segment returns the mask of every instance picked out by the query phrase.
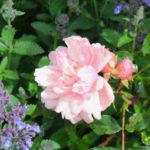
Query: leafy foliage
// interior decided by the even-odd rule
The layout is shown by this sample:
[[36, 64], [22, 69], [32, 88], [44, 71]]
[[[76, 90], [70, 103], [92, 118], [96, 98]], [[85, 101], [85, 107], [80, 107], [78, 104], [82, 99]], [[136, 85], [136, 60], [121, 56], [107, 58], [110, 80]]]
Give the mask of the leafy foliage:
[[[5, 87], [12, 95], [12, 99], [11, 103], [15, 104], [19, 102], [22, 104], [26, 103], [28, 107], [25, 119], [30, 122], [37, 122], [41, 127], [42, 133], [35, 138], [31, 150], [47, 150], [52, 149], [57, 150], [61, 149], [80, 150], [116, 150], [121, 149], [122, 113], [124, 107], [126, 112], [125, 121], [125, 142], [127, 150], [150, 150], [150, 92], [150, 8], [144, 3], [134, 10], [134, 6], [126, 12], [124, 11], [117, 15], [114, 14], [114, 9], [118, 4], [108, 0], [102, 1], [94, 0], [88, 1], [76, 0], [75, 2], [72, 0], [29, 0], [14, 0], [13, 6], [9, 5], [10, 0], [1, 0], [0, 7], [1, 7], [0, 24], [0, 80], [4, 83]], [[133, 79], [134, 81], [129, 84], [128, 88], [123, 87], [120, 93], [115, 92], [116, 96], [114, 104], [107, 110], [102, 113], [101, 120], [96, 120], [91, 124], [86, 124], [82, 121], [75, 125], [73, 125], [62, 119], [60, 115], [46, 109], [42, 103], [40, 95], [41, 90], [35, 82], [33, 73], [37, 67], [42, 67], [49, 64], [48, 53], [53, 50], [58, 46], [62, 44], [62, 38], [71, 35], [78, 35], [86, 37], [92, 42], [99, 42], [105, 45], [117, 55], [119, 63], [123, 59], [128, 57], [135, 65]], [[57, 23], [56, 18], [62, 14], [67, 14], [69, 18], [68, 23], [64, 24], [65, 20], [61, 20], [61, 24]], [[110, 82], [116, 92], [117, 84], [115, 78]], [[139, 1], [129, 1], [129, 5], [135, 6]], [[128, 2], [124, 0], [124, 4]]]

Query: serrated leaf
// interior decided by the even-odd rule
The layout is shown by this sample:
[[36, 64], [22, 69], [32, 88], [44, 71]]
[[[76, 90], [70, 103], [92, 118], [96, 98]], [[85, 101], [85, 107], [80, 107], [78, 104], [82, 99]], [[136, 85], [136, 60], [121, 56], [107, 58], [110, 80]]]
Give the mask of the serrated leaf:
[[120, 39], [121, 35], [120, 33], [111, 29], [104, 29], [102, 33], [102, 37], [110, 44], [116, 47], [117, 47], [118, 41]]
[[129, 37], [127, 33], [123, 35], [123, 37], [122, 35], [118, 41], [117, 47], [119, 48], [131, 42], [133, 39]]
[[5, 70], [3, 74], [5, 78], [13, 80], [18, 80], [19, 78], [18, 72], [14, 70]]
[[2, 71], [7, 67], [8, 61], [8, 57], [4, 57], [1, 62], [0, 65], [0, 72], [4, 72]]
[[14, 53], [21, 55], [26, 55], [31, 56], [41, 54], [45, 51], [39, 46], [39, 45], [32, 41], [25, 41], [19, 40], [17, 41], [16, 42], [14, 48]]
[[44, 22], [42, 22], [36, 21], [38, 22], [33, 22], [31, 25], [35, 31], [39, 32], [45, 35], [51, 35], [49, 34], [53, 31], [54, 27], [52, 24], [48, 24]]
[[103, 115], [101, 119], [102, 120], [95, 120], [91, 125], [91, 127], [96, 134], [101, 135], [108, 134], [108, 135], [116, 133], [120, 131], [121, 129], [120, 125], [119, 125], [115, 119], [108, 115]]
[[4, 43], [8, 46], [10, 46], [12, 44], [16, 30], [13, 28], [7, 28], [9, 29], [4, 28], [2, 31], [2, 36], [1, 34], [2, 37], [1, 38]]
[[5, 46], [4, 42], [0, 41], [0, 52], [4, 52], [8, 49], [6, 45]]
[[132, 115], [129, 119], [128, 125], [127, 123], [126, 126], [126, 130], [131, 133], [136, 132], [134, 131], [139, 131], [143, 130], [149, 126], [150, 118], [148, 117], [144, 117], [143, 114], [138, 114], [136, 113]]
[[35, 110], [36, 109], [36, 105], [31, 104], [27, 105], [28, 107], [28, 112], [27, 110], [26, 115], [32, 115], [32, 114]]
[[150, 54], [150, 32], [146, 37], [143, 44], [142, 50], [144, 55], [149, 54]]
[[51, 150], [60, 149], [61, 148], [59, 144], [56, 142], [52, 140], [43, 140], [41, 143], [41, 145], [40, 150], [49, 150], [47, 149]]

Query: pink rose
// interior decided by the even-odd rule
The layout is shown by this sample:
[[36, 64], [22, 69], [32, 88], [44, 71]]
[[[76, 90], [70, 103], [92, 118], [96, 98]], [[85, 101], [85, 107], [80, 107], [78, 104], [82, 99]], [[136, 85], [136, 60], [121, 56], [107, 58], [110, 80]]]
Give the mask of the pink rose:
[[118, 64], [117, 63], [116, 69], [118, 73], [117, 77], [118, 75], [118, 79], [119, 78], [123, 80], [127, 79], [132, 78], [133, 70], [133, 65], [131, 61], [127, 58], [123, 60]]
[[98, 43], [90, 45], [88, 39], [77, 36], [73, 36], [64, 39], [65, 43], [66, 43], [67, 47], [57, 47], [56, 51], [50, 52], [49, 57], [51, 61], [50, 65], [40, 68], [35, 70], [35, 79], [40, 86], [46, 87], [45, 89], [41, 94], [42, 101], [48, 109], [51, 109], [62, 115], [62, 118], [65, 118], [69, 120], [73, 123], [75, 123], [83, 119], [85, 122], [90, 123], [93, 121], [93, 117], [97, 119], [101, 119], [101, 111], [103, 111], [113, 102], [114, 98], [112, 89], [106, 80], [102, 77], [98, 75], [98, 74], [110, 60], [109, 56], [105, 55], [105, 48]]
[[110, 52], [109, 49], [105, 49], [105, 55], [110, 57], [110, 60], [103, 69], [102, 72], [107, 73], [111, 72], [115, 67], [117, 60], [117, 58], [114, 53]]

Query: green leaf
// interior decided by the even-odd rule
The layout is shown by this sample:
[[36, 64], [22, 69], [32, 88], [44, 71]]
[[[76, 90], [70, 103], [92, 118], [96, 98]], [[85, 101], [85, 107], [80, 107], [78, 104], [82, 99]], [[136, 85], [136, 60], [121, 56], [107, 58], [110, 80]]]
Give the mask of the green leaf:
[[8, 49], [6, 45], [5, 46], [4, 42], [0, 41], [0, 52], [4, 52]]
[[124, 35], [122, 35], [118, 41], [117, 47], [119, 48], [129, 43], [133, 40], [131, 37], [130, 38], [126, 32]]
[[48, 57], [47, 56], [43, 56], [40, 60], [38, 64], [39, 67], [42, 67], [48, 65], [50, 61]]
[[91, 127], [96, 134], [101, 135], [108, 134], [108, 135], [116, 133], [120, 131], [121, 129], [120, 125], [119, 125], [115, 119], [108, 115], [103, 115], [101, 119], [102, 120], [95, 120], [94, 123], [91, 124]]
[[66, 132], [65, 128], [62, 128], [58, 130], [51, 136], [51, 140], [55, 141], [61, 145], [61, 147], [65, 147], [66, 146], [68, 141], [69, 141], [69, 138]]
[[114, 46], [117, 47], [119, 39], [120, 39], [121, 35], [120, 33], [111, 29], [104, 29], [102, 33], [102, 37], [109, 43]]
[[139, 21], [143, 19], [144, 17], [144, 6], [141, 6], [137, 11], [136, 16], [135, 16], [133, 24], [136, 26], [138, 25]]
[[9, 29], [4, 28], [2, 31], [2, 36], [1, 34], [2, 37], [1, 38], [3, 42], [6, 42], [4, 43], [8, 46], [12, 45], [12, 44], [16, 30], [13, 28], [7, 28]]
[[100, 147], [96, 147], [94, 148], [89, 149], [92, 150], [118, 150], [118, 149], [111, 147], [103, 147], [105, 148]]
[[39, 13], [41, 14], [37, 14], [36, 17], [37, 20], [45, 21], [49, 21], [49, 15], [46, 13]]
[[136, 147], [129, 148], [126, 150], [150, 150], [150, 147], [146, 146], [140, 146]]
[[135, 132], [136, 131], [140, 131], [147, 128], [148, 127], [150, 122], [150, 118], [149, 117], [145, 117], [141, 114], [138, 114], [136, 113], [132, 115], [129, 119], [128, 125], [127, 123], [126, 126], [126, 130], [131, 133]]
[[14, 80], [18, 80], [19, 78], [18, 72], [14, 70], [5, 70], [4, 73], [4, 77], [8, 79]]
[[67, 4], [67, 1], [65, 0], [52, 0], [51, 2], [50, 0], [49, 8], [51, 15], [54, 16], [61, 12], [62, 10], [66, 8]]
[[61, 148], [59, 144], [56, 142], [52, 140], [43, 140], [41, 143], [41, 145], [40, 150], [46, 150], [50, 149], [54, 150], [59, 149]]
[[149, 32], [150, 28], [149, 23], [150, 25], [150, 18], [144, 18], [143, 23], [142, 29], [143, 28], [145, 30], [147, 31], [145, 32]]
[[72, 21], [69, 25], [69, 28], [67, 28], [71, 31], [78, 30], [78, 29], [83, 30], [87, 30], [91, 28], [95, 25], [95, 22], [90, 18], [82, 15], [80, 16], [76, 19]]
[[144, 55], [146, 54], [150, 54], [150, 32], [146, 37], [143, 44], [142, 50]]
[[25, 14], [25, 12], [17, 10], [16, 12], [16, 16], [21, 16]]
[[146, 145], [150, 145], [150, 136], [147, 135], [146, 132], [142, 132], [141, 135], [142, 143]]
[[27, 105], [28, 107], [28, 112], [27, 110], [26, 115], [32, 115], [32, 114], [35, 110], [36, 109], [36, 105], [31, 104]]
[[132, 61], [133, 61], [133, 57], [131, 53], [127, 51], [118, 51], [117, 56], [118, 62], [119, 62], [124, 59], [127, 58], [128, 58]]
[[34, 78], [33, 74], [29, 73], [21, 73], [21, 77], [22, 77], [27, 80], [34, 80]]
[[[141, 53], [136, 53], [134, 57], [135, 64], [137, 64], [139, 69], [140, 70], [144, 68], [145, 67], [150, 64], [150, 54], [145, 55], [145, 56]], [[143, 71], [140, 75], [144, 75], [144, 77], [148, 77], [150, 74], [150, 67], [149, 67]]]
[[20, 8], [22, 8], [24, 10], [29, 9], [33, 9], [37, 7], [37, 3], [33, 1], [23, 0], [21, 0], [19, 4]]
[[41, 33], [45, 35], [50, 35], [51, 33], [52, 31], [53, 33], [54, 26], [52, 24], [48, 24], [44, 22], [42, 22], [36, 21], [38, 22], [33, 22], [31, 25], [34, 30]]
[[83, 141], [81, 142], [86, 144], [84, 145], [91, 145], [95, 143], [99, 138], [99, 136], [93, 132], [89, 132], [88, 134], [84, 135], [81, 141]]
[[8, 57], [4, 57], [1, 62], [0, 65], [0, 72], [3, 72], [3, 69], [4, 71], [7, 66], [8, 62]]
[[11, 99], [10, 104], [15, 105], [19, 102], [19, 99], [13, 95], [11, 95]]
[[36, 41], [37, 37], [33, 35], [29, 35], [25, 34], [18, 40], [29, 41]]
[[39, 45], [32, 41], [25, 41], [19, 40], [17, 41], [16, 42], [14, 47], [14, 51], [16, 54], [25, 55], [31, 56], [41, 54], [45, 51], [39, 46]]

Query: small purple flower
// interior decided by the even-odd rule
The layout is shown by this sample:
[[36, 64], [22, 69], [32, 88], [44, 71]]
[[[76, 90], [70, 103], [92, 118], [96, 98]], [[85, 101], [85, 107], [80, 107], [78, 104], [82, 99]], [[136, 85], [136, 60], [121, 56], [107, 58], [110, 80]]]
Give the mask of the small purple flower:
[[4, 147], [6, 148], [10, 148], [12, 145], [11, 139], [10, 138], [6, 138], [5, 140]]
[[121, 12], [123, 8], [123, 4], [120, 4], [116, 6], [114, 10], [114, 14], [117, 14], [115, 15], [120, 14], [120, 12]]
[[25, 150], [29, 150], [29, 148], [24, 144], [22, 144], [22, 149]]
[[142, 0], [143, 2], [144, 3], [148, 6], [150, 7], [150, 0]]
[[[2, 126], [0, 134], [0, 150], [1, 148], [3, 149], [12, 147], [12, 145], [16, 147], [16, 150], [18, 149], [29, 150], [32, 146], [32, 138], [34, 138], [38, 132], [39, 134], [40, 132], [40, 128], [38, 125], [34, 124], [35, 125], [30, 125], [25, 122], [22, 121], [25, 116], [25, 114], [28, 109], [27, 105], [21, 106], [21, 104], [19, 103], [15, 105], [11, 105], [10, 102], [10, 96], [7, 91], [3, 90], [2, 88], [2, 84], [0, 81], [0, 123], [2, 123]], [[11, 110], [7, 108], [9, 107], [7, 106], [11, 106]]]
[[146, 34], [142, 34], [142, 35], [137, 36], [137, 42], [143, 42], [145, 40], [146, 36]]

